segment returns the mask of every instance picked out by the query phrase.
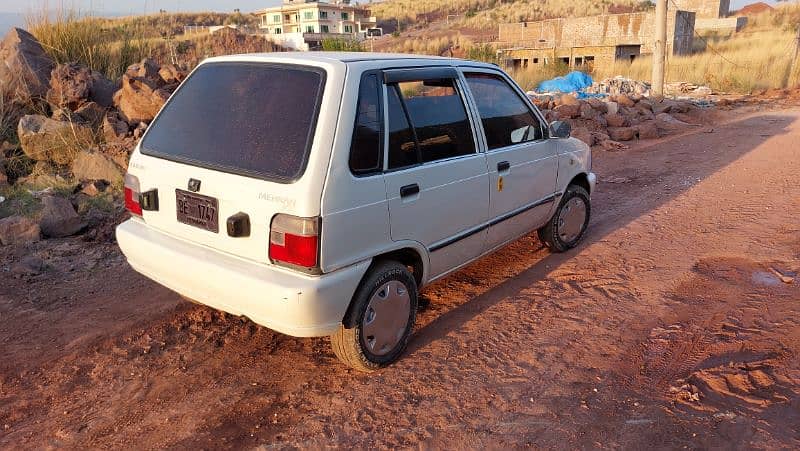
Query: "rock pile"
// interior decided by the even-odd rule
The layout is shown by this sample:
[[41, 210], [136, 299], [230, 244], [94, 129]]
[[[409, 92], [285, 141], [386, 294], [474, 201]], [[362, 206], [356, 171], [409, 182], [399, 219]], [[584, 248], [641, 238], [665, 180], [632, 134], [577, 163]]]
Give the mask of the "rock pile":
[[698, 109], [691, 102], [666, 99], [659, 101], [639, 95], [616, 94], [603, 99], [599, 98], [577, 99], [574, 95], [566, 94], [559, 97], [532, 97], [533, 101], [542, 111], [548, 121], [562, 120], [571, 124], [573, 136], [591, 145], [597, 145], [606, 150], [618, 150], [626, 147], [622, 142], [638, 139], [654, 139], [692, 125], [693, 120], [689, 113]]

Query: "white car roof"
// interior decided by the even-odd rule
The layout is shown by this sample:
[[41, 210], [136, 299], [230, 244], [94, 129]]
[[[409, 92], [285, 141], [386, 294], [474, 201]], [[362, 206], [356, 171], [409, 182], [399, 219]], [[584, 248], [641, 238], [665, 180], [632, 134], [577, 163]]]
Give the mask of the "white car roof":
[[350, 52], [308, 51], [310, 52], [281, 52], [241, 54], [209, 58], [205, 62], [244, 61], [285, 61], [295, 63], [306, 62], [329, 63], [351, 63], [369, 61], [373, 62], [382, 61], [413, 60], [439, 64], [450, 62], [450, 63], [476, 65], [495, 67], [490, 64], [460, 59], [436, 56], [396, 53]]

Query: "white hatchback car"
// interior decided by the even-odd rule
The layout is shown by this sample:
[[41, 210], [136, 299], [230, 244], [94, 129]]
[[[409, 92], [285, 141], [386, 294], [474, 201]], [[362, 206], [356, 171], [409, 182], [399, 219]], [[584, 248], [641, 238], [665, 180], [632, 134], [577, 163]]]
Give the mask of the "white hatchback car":
[[403, 352], [415, 322], [419, 288], [534, 230], [551, 250], [563, 251], [578, 244], [590, 218], [590, 196], [595, 184], [589, 147], [570, 136], [567, 123], [548, 124], [517, 85], [498, 66], [470, 61], [409, 55], [322, 52], [242, 55], [207, 59], [191, 74], [163, 108], [133, 153], [125, 181], [125, 201], [132, 217], [117, 228], [118, 244], [135, 270], [192, 300], [251, 320], [279, 332], [299, 337], [330, 336], [334, 353], [347, 364], [368, 372], [393, 362]]

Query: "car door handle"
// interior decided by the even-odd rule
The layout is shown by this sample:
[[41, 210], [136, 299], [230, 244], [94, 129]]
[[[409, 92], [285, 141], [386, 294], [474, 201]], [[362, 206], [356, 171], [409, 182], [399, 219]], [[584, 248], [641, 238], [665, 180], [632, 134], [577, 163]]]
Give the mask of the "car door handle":
[[510, 170], [510, 163], [507, 161], [502, 161], [497, 164], [497, 168], [498, 172], [504, 172]]
[[406, 198], [418, 194], [420, 191], [419, 185], [415, 183], [413, 184], [406, 185], [400, 188], [400, 194], [401, 198]]

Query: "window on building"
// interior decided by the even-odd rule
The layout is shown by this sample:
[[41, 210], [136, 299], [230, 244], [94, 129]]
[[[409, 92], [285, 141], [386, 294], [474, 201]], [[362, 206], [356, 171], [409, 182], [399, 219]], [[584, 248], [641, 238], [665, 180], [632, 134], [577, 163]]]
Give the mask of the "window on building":
[[349, 14], [346, 12], [342, 12], [341, 14], [342, 20], [349, 20]]
[[533, 64], [538, 64], [539, 62], [539, 58], [533, 58]]
[[305, 31], [306, 29], [306, 33], [314, 33], [314, 26], [312, 25], [307, 25]]
[[274, 23], [280, 23], [281, 21], [281, 15], [273, 15], [273, 17], [272, 18]]
[[304, 19], [307, 20], [313, 20], [314, 18], [314, 11], [312, 10], [306, 10], [308, 11], [304, 11]]
[[528, 62], [530, 61], [526, 58], [527, 59], [523, 59], [523, 63], [522, 66], [523, 68], [527, 68], [528, 66]]
[[275, 28], [275, 34], [280, 34], [282, 33], [282, 29], [280, 28]]
[[319, 11], [319, 18], [322, 19], [327, 19], [328, 17], [328, 12], [326, 11]]
[[568, 57], [562, 57], [560, 59], [563, 64], [568, 65], [570, 64], [570, 58]]
[[527, 105], [514, 89], [499, 75], [480, 73], [465, 74], [468, 84], [477, 105], [489, 149], [496, 149], [524, 142], [542, 139], [545, 135], [543, 126]]
[[352, 33], [352, 26], [350, 25], [344, 25], [344, 32], [347, 33]]
[[423, 81], [394, 83], [388, 86], [389, 142], [389, 170], [475, 153], [475, 145], [473, 136], [464, 105], [454, 79], [439, 79]]
[[321, 33], [329, 33], [329, 26], [327, 25], [320, 25]]
[[288, 22], [291, 21], [291, 16], [290, 14], [286, 14], [285, 16], [284, 14], [284, 20]]
[[371, 74], [362, 78], [357, 105], [356, 119], [350, 152], [349, 164], [352, 172], [361, 175], [379, 171], [383, 168], [382, 146], [383, 145], [380, 91], [382, 87], [376, 74]]

